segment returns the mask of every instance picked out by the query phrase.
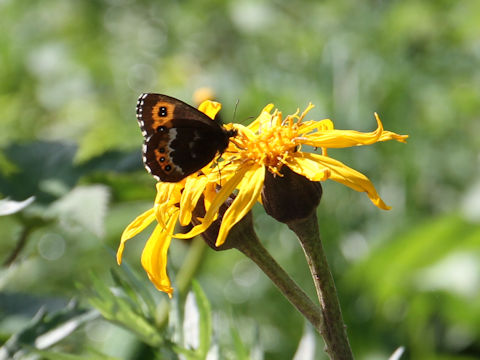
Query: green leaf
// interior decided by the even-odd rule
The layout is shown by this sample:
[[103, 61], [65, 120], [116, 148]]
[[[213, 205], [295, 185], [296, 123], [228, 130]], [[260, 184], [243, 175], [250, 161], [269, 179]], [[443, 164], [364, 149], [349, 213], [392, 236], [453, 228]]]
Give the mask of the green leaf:
[[209, 301], [204, 292], [201, 288], [197, 281], [193, 280], [192, 283], [192, 289], [195, 296], [195, 300], [197, 305], [196, 310], [198, 311], [199, 319], [199, 346], [197, 352], [201, 358], [205, 358], [209, 350], [211, 344], [212, 332], [212, 321], [211, 306]]
[[92, 285], [88, 287], [84, 285], [79, 285], [80, 289], [85, 292], [88, 300], [92, 305], [100, 311], [104, 318], [125, 328], [135, 333], [138, 337], [151, 346], [159, 346], [165, 342], [163, 335], [157, 327], [156, 329], [153, 319], [145, 315], [138, 307], [135, 299], [130, 297], [119, 288], [111, 289], [101, 280], [92, 275]]
[[59, 311], [49, 314], [42, 309], [40, 309], [28, 325], [21, 330], [11, 336], [0, 349], [0, 360], [13, 358], [17, 354], [22, 354], [29, 351], [29, 349], [46, 349], [57, 343], [67, 337], [74, 331], [87, 322], [99, 317], [98, 311], [90, 310], [80, 309], [75, 302], [71, 302], [67, 307]]
[[28, 206], [36, 199], [33, 195], [25, 200], [21, 201], [16, 201], [5, 199], [0, 200], [0, 216], [10, 215], [21, 211]]
[[85, 359], [92, 360], [119, 360], [118, 358], [112, 357], [93, 350], [81, 355], [63, 353], [51, 351], [37, 350], [33, 350], [32, 352], [38, 355], [47, 360], [87, 360]]
[[250, 360], [248, 349], [243, 343], [241, 339], [240, 335], [237, 329], [233, 327], [232, 326], [230, 331], [233, 341], [234, 345], [235, 359], [242, 360]]
[[197, 281], [192, 281], [192, 291], [187, 294], [184, 311], [183, 333], [184, 343], [184, 347], [180, 346], [175, 346], [175, 350], [183, 355], [190, 360], [197, 360], [206, 359], [211, 346], [212, 330], [211, 307], [207, 298]]
[[0, 193], [7, 194], [15, 199], [21, 199], [32, 195], [36, 196], [39, 203], [49, 203], [57, 197], [57, 194], [52, 194], [44, 187], [47, 182], [54, 182], [62, 184], [64, 188], [69, 189], [76, 183], [80, 175], [73, 165], [73, 158], [77, 148], [75, 145], [53, 142], [39, 141], [26, 144], [14, 144], [5, 149], [5, 154], [6, 158], [17, 166], [19, 171], [8, 174], [0, 174]]
[[89, 186], [77, 186], [50, 206], [48, 212], [61, 218], [68, 222], [72, 222], [80, 225], [100, 237], [104, 235], [104, 221], [107, 210], [109, 198], [109, 189], [102, 185], [91, 185]]
[[[346, 276], [350, 283], [370, 287], [369, 295], [375, 295], [379, 302], [387, 301], [393, 296], [410, 291], [415, 284], [415, 279], [419, 275], [419, 271], [438, 262], [454, 252], [463, 249], [471, 249], [476, 246], [473, 238], [478, 238], [479, 231], [478, 227], [465, 221], [459, 216], [453, 214], [440, 217], [420, 224], [401, 234], [374, 251], [359, 264], [350, 270], [352, 277]], [[382, 276], [378, 276], [380, 271]]]
[[151, 292], [150, 282], [141, 281], [135, 274], [127, 262], [123, 262], [120, 268], [121, 270], [116, 269], [111, 271], [112, 276], [116, 284], [129, 294], [132, 299], [135, 299], [137, 305], [142, 309], [144, 314], [154, 320], [157, 309], [157, 306]]

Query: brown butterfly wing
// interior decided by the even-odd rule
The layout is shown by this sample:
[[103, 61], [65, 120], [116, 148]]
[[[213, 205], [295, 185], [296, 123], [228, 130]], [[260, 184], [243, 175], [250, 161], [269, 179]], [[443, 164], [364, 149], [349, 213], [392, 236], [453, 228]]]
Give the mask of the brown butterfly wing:
[[225, 129], [203, 113], [189, 105], [177, 99], [161, 94], [145, 93], [140, 96], [137, 103], [137, 119], [145, 139], [143, 151], [143, 159], [146, 169], [158, 180], [169, 182], [177, 182], [207, 165], [214, 158], [217, 153], [222, 153], [228, 145], [228, 139], [235, 134]]
[[145, 140], [144, 147], [144, 163], [147, 170], [158, 180], [166, 182], [177, 182], [189, 175], [199, 170], [212, 161], [217, 153], [222, 153], [228, 144], [229, 134], [220, 127], [209, 126], [196, 120], [186, 119], [176, 119], [171, 122], [172, 126], [161, 131], [154, 133]]
[[159, 127], [164, 126], [171, 129], [173, 119], [189, 119], [198, 121], [204, 123], [210, 127], [215, 127], [220, 130], [222, 126], [219, 125], [206, 115], [195, 108], [175, 98], [166, 95], [151, 93], [143, 93], [139, 98], [137, 102], [136, 113], [137, 119], [142, 132], [143, 136], [147, 137], [157, 132]]

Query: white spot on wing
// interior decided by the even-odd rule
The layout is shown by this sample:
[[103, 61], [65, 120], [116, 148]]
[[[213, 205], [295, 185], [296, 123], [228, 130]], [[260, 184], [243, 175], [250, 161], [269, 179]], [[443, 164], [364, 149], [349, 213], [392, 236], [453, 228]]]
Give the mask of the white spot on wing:
[[170, 138], [168, 145], [167, 144], [169, 152], [173, 151], [174, 149], [170, 147], [170, 145], [176, 138], [177, 134], [177, 130], [173, 128], [169, 129], [169, 140]]
[[[173, 128], [169, 129], [169, 138], [170, 140], [167, 146], [168, 148], [168, 153], [169, 153], [175, 150], [169, 145], [176, 139], [177, 134], [177, 130]], [[174, 165], [176, 171], [183, 175], [184, 173], [184, 171], [179, 164], [175, 163], [172, 164]]]

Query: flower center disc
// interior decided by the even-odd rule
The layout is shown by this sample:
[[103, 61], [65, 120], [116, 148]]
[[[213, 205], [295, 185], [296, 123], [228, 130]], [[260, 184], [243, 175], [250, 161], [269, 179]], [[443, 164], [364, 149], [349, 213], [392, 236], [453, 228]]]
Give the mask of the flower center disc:
[[258, 165], [268, 167], [271, 172], [278, 173], [286, 158], [292, 153], [296, 151], [296, 145], [294, 141], [295, 137], [295, 132], [291, 127], [281, 126], [274, 126], [276, 127], [263, 128], [259, 134], [253, 139], [245, 139], [245, 147], [240, 153], [242, 160], [256, 163]]

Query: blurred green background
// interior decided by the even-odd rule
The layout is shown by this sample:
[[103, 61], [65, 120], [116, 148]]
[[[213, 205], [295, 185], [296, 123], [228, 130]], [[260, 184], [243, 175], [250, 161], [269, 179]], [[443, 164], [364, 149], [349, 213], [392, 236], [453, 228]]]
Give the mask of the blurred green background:
[[[155, 194], [154, 181], [143, 169], [140, 152], [142, 137], [135, 118], [135, 103], [141, 92], [161, 92], [193, 103], [192, 96], [199, 87], [212, 87], [223, 106], [223, 121], [232, 122], [238, 100], [235, 121], [247, 123], [268, 103], [273, 102], [285, 115], [314, 102], [309, 119], [331, 118], [338, 129], [375, 130], [374, 111], [379, 113], [386, 129], [410, 136], [407, 144], [388, 142], [368, 147], [330, 151], [329, 155], [368, 175], [392, 210], [387, 212], [375, 208], [365, 196], [333, 182], [324, 183], [324, 196], [318, 211], [322, 235], [335, 278], [353, 350], [358, 359], [385, 359], [400, 346], [406, 347], [402, 359], [480, 359], [480, 136], [480, 2], [476, 0], [332, 1], [176, 1], [132, 0], [44, 1], [1, 0], [0, 11], [0, 196], [21, 202], [33, 195], [36, 200], [20, 212], [0, 217], [0, 334], [2, 343], [28, 323], [40, 306], [50, 311], [60, 310], [73, 296], [82, 302], [84, 295], [76, 283], [89, 287], [93, 275], [111, 284], [110, 268], [116, 268], [114, 255], [123, 227], [151, 205]], [[301, 317], [252, 263], [234, 251], [218, 252], [207, 250], [196, 277], [211, 303], [217, 340], [227, 351], [233, 342], [232, 327], [248, 349], [260, 342], [265, 359], [292, 359], [305, 328]], [[105, 321], [96, 319], [56, 345], [62, 351], [83, 355], [88, 348], [123, 359], [152, 358], [135, 335]], [[314, 292], [303, 254], [291, 231], [268, 217], [259, 206], [255, 211], [255, 227], [265, 245], [311, 296]], [[152, 289], [140, 267], [140, 254], [149, 230], [128, 243], [124, 259]], [[171, 246], [169, 272], [174, 279], [190, 246], [175, 240]], [[322, 341], [316, 337], [316, 358], [324, 358]], [[16, 247], [24, 241], [25, 246], [15, 254]]]

